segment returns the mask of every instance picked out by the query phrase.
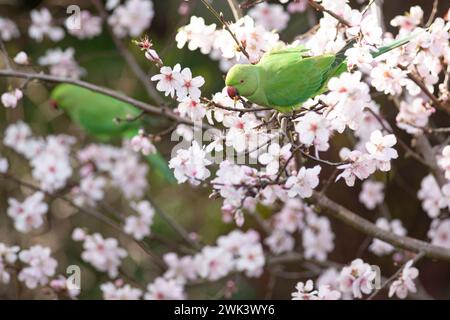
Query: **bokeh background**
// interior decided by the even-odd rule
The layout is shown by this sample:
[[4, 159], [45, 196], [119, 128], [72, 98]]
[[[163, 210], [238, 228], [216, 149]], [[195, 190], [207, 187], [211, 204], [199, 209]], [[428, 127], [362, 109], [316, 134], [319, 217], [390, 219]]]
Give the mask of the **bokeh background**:
[[[150, 282], [156, 275], [147, 257], [134, 245], [126, 241], [107, 227], [75, 212], [60, 201], [56, 200], [50, 203], [49, 226], [30, 235], [22, 235], [15, 231], [11, 221], [6, 214], [8, 196], [21, 198], [30, 191], [0, 180], [0, 242], [28, 247], [36, 242], [52, 247], [59, 264], [59, 272], [63, 273], [67, 265], [76, 264], [82, 267], [82, 298], [101, 298], [99, 284], [108, 281], [107, 276], [97, 272], [80, 259], [81, 245], [72, 241], [69, 236], [74, 226], [88, 227], [92, 231], [98, 231], [104, 235], [118, 237], [122, 246], [127, 248], [133, 259], [127, 258], [123, 266], [124, 272], [143, 284]], [[18, 24], [22, 38], [6, 43], [11, 56], [22, 50], [36, 61], [47, 49], [57, 47], [74, 47], [76, 59], [87, 72], [83, 80], [118, 90], [133, 97], [150, 102], [141, 85], [118, 53], [106, 30], [99, 37], [81, 41], [68, 35], [58, 44], [47, 40], [39, 44], [26, 37], [30, 11], [35, 8], [48, 7], [57, 19], [65, 20], [67, 6], [73, 4], [95, 12], [89, 1], [59, 0], [40, 1], [36, 0], [0, 0], [0, 16], [8, 17]], [[167, 184], [154, 172], [149, 173], [150, 188], [149, 192], [161, 208], [190, 230], [199, 234], [205, 243], [213, 243], [217, 236], [233, 229], [235, 225], [227, 225], [222, 222], [220, 212], [221, 200], [209, 200], [209, 188]], [[224, 88], [223, 76], [216, 63], [200, 53], [176, 48], [174, 38], [178, 28], [187, 23], [189, 16], [181, 16], [178, 12], [181, 0], [153, 0], [156, 14], [147, 33], [153, 41], [166, 65], [180, 64], [192, 68], [193, 74], [202, 75], [207, 81], [201, 91], [208, 96]], [[420, 182], [427, 172], [422, 166], [412, 159], [401, 156], [390, 173], [377, 176], [377, 180], [386, 181], [386, 206], [393, 218], [401, 219], [410, 236], [425, 240], [430, 221], [422, 209], [416, 195]], [[44, 136], [50, 133], [66, 133], [77, 136], [81, 144], [92, 140], [73, 125], [65, 115], [49, 107], [48, 94], [52, 87], [43, 83], [34, 83], [29, 86], [22, 103], [15, 110], [0, 108], [0, 137], [8, 124], [23, 119], [31, 126], [35, 134]], [[333, 262], [346, 263], [358, 256], [371, 263], [379, 265], [384, 275], [389, 276], [398, 268], [390, 257], [380, 258], [364, 250], [369, 240], [362, 234], [339, 222], [332, 220], [333, 228], [336, 235], [335, 249], [329, 257]], [[450, 264], [425, 259], [419, 263], [420, 277], [423, 286], [429, 294], [436, 298], [450, 298]], [[350, 189], [340, 182], [329, 187], [329, 196], [373, 222], [376, 216], [375, 211], [368, 211], [358, 200], [360, 184]], [[383, 8], [387, 30], [396, 32], [388, 23], [394, 16], [402, 14], [414, 5], [422, 6], [427, 20], [433, 4], [431, 0], [413, 1], [412, 0], [385, 1]], [[242, 277], [236, 279], [240, 289], [232, 298], [264, 298], [269, 279], [267, 274], [259, 279], [251, 281]], [[282, 40], [291, 41], [293, 37], [309, 29], [312, 17], [319, 14], [306, 12], [292, 15], [288, 27], [281, 35]], [[213, 298], [224, 287], [226, 279], [213, 284], [192, 286], [187, 289], [189, 298]], [[26, 180], [31, 178], [27, 162], [0, 145], [0, 153], [8, 157], [14, 173]], [[278, 278], [271, 298], [278, 299], [289, 298], [297, 280]], [[0, 299], [35, 296], [24, 289], [0, 284]], [[176, 243], [180, 242], [179, 237], [156, 216], [153, 233], [158, 234]], [[191, 14], [204, 17], [207, 23], [215, 22], [212, 16], [202, 5], [200, 1], [190, 0]], [[339, 149], [352, 141], [349, 136], [343, 135], [335, 139], [327, 157], [336, 159]], [[379, 95], [376, 99], [382, 107], [383, 113], [391, 120], [395, 118], [395, 106], [385, 97]], [[148, 68], [150, 73], [157, 72], [128, 39], [124, 41], [144, 68]], [[149, 118], [149, 131], [158, 132], [169, 126], [169, 122], [161, 118]], [[108, 194], [107, 202], [119, 212], [124, 201], [115, 194]], [[213, 5], [231, 20], [232, 16], [225, 0], [215, 0]], [[17, 80], [0, 78], [0, 92], [5, 92], [10, 85], [21, 83]], [[172, 145], [165, 140], [157, 145], [162, 154], [169, 158]], [[443, 17], [450, 1], [440, 1], [438, 15]], [[449, 126], [449, 120], [435, 117], [431, 120], [439, 126]], [[268, 217], [275, 211], [259, 206], [259, 214]], [[301, 266], [292, 263], [286, 270], [301, 271]], [[244, 228], [258, 228], [249, 218]], [[409, 141], [409, 136], [397, 130], [403, 140]], [[43, 291], [37, 297], [48, 298], [50, 293]], [[162, 248], [150, 241], [152, 247], [161, 252]], [[325, 171], [323, 176], [332, 173]]]

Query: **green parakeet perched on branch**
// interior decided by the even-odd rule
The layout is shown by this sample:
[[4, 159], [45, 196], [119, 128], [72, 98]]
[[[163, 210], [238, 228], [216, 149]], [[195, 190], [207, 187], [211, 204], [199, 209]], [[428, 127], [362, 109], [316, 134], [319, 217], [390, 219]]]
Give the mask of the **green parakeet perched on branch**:
[[[289, 112], [300, 108], [301, 104], [307, 100], [325, 92], [327, 88], [328, 81], [333, 77], [338, 76], [347, 70], [345, 51], [355, 44], [354, 40], [348, 43], [342, 50], [335, 54], [328, 54], [319, 56], [307, 57], [308, 50], [301, 46], [292, 48], [275, 49], [264, 54], [260, 61], [256, 65], [246, 64], [237, 64], [229, 70], [225, 80], [228, 95], [233, 98], [239, 96], [246, 97], [249, 101], [259, 105], [273, 108], [281, 112]], [[377, 57], [391, 50], [408, 43], [415, 34], [396, 41], [387, 46], [379, 48], [371, 53], [373, 57]]]
[[[143, 125], [142, 120], [138, 117], [141, 112], [140, 110], [131, 105], [106, 95], [99, 93], [71, 84], [60, 84], [54, 88], [51, 94], [51, 103], [56, 107], [65, 111], [70, 118], [75, 123], [90, 135], [102, 141], [111, 141], [115, 139], [131, 138], [138, 134]], [[146, 156], [147, 160], [156, 171], [170, 181], [175, 181], [171, 171], [168, 167], [166, 160], [158, 153], [152, 155]], [[119, 122], [115, 119], [127, 119], [127, 117], [135, 117], [135, 121], [121, 121]]]

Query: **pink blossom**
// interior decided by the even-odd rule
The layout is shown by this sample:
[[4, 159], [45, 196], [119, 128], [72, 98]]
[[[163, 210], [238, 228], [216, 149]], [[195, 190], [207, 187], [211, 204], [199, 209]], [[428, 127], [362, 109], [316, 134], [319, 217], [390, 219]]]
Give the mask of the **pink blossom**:
[[413, 280], [418, 277], [419, 273], [417, 268], [413, 267], [413, 260], [409, 260], [405, 265], [398, 279], [393, 281], [389, 289], [389, 297], [391, 297], [395, 294], [399, 298], [404, 300], [407, 296], [408, 292], [413, 292], [414, 294], [417, 290]]
[[22, 99], [23, 95], [22, 91], [19, 89], [15, 89], [15, 90], [2, 94], [1, 99], [3, 105], [7, 108], [14, 108], [16, 107], [18, 102]]
[[183, 82], [180, 72], [182, 67], [178, 64], [176, 64], [173, 69], [164, 65], [160, 70], [160, 74], [152, 76], [151, 81], [158, 81], [157, 85], [156, 87], [158, 91], [164, 92], [166, 96], [170, 95], [172, 98], [175, 96], [175, 92], [179, 91]]
[[57, 265], [57, 261], [51, 257], [51, 252], [50, 248], [44, 247], [40, 245], [35, 245], [26, 250], [21, 251], [19, 255], [19, 260], [27, 266], [21, 270], [18, 276], [18, 278], [20, 281], [25, 283], [26, 287], [33, 289], [39, 286], [45, 285], [49, 282], [49, 278], [55, 275]]
[[289, 197], [294, 197], [298, 195], [302, 198], [307, 198], [311, 196], [314, 188], [316, 188], [319, 184], [319, 180], [318, 176], [319, 176], [321, 169], [320, 165], [315, 167], [311, 168], [302, 167], [296, 176], [290, 176], [286, 182], [285, 187], [290, 190], [288, 192]]

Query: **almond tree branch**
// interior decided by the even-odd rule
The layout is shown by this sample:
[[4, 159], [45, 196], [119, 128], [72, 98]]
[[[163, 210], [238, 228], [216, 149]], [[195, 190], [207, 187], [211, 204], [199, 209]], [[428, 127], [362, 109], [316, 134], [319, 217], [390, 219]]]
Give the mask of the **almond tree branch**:
[[391, 232], [381, 229], [371, 222], [365, 219], [344, 207], [330, 199], [326, 196], [318, 192], [314, 192], [312, 197], [314, 202], [318, 204], [321, 208], [326, 209], [324, 213], [334, 217], [340, 220], [365, 234], [366, 234], [389, 243], [397, 247], [410, 251], [419, 253], [423, 252], [426, 257], [450, 261], [450, 250], [446, 248], [436, 246], [426, 242], [414, 238], [403, 236], [398, 236]]
[[350, 22], [349, 22], [340, 16], [333, 12], [325, 8], [321, 5], [313, 0], [308, 0], [309, 5], [319, 11], [327, 13], [344, 25], [348, 27], [352, 27], [351, 26]]
[[[72, 84], [100, 93], [107, 95], [132, 105], [150, 114], [157, 115], [170, 119], [179, 123], [190, 125], [198, 125], [201, 123], [195, 123], [189, 119], [181, 117], [172, 112], [169, 108], [165, 107], [160, 108], [135, 99], [117, 92], [111, 89], [99, 86], [83, 81], [49, 75], [42, 73], [30, 73], [8, 69], [0, 70], [0, 77], [11, 77], [27, 79], [35, 79], [53, 83], [67, 83]], [[212, 128], [206, 124], [201, 124], [204, 129]]]
[[398, 65], [398, 68], [404, 71], [408, 71], [407, 75], [409, 79], [413, 81], [423, 92], [433, 103], [436, 107], [449, 114], [450, 114], [450, 105], [442, 103], [434, 94], [430, 92], [426, 86], [419, 77], [419, 76], [415, 74], [416, 73], [410, 71], [405, 67], [401, 65]]
[[[379, 292], [389, 284], [399, 277], [402, 272], [404, 269], [408, 261], [402, 265], [397, 271], [382, 284], [380, 288], [376, 289], [375, 290], [367, 299], [367, 300], [371, 300], [376, 296], [377, 296]], [[414, 257], [412, 265], [415, 265], [420, 259], [424, 257], [424, 253], [420, 252]]]

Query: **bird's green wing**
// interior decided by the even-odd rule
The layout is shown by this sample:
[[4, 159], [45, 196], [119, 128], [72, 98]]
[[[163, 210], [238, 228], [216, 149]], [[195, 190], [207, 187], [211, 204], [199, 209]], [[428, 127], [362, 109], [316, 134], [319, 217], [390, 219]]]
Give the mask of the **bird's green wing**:
[[262, 80], [261, 81], [268, 103], [274, 107], [283, 107], [281, 109], [294, 107], [314, 96], [318, 92], [325, 82], [335, 59], [335, 55], [327, 55], [305, 58], [301, 58], [294, 60], [288, 56], [288, 60], [281, 54], [279, 59], [271, 59], [270, 63], [257, 64], [261, 67]]
[[294, 59], [296, 60], [305, 56], [310, 50], [300, 45], [301, 46], [293, 47], [276, 47], [269, 51], [264, 54], [261, 59], [259, 63], [270, 63], [271, 60], [276, 59], [283, 57], [283, 59]]
[[[126, 119], [128, 116], [135, 117], [139, 115], [141, 111], [131, 105], [105, 95], [77, 86], [69, 84], [61, 84], [54, 88], [50, 97], [56, 101], [57, 105], [66, 112], [75, 123], [89, 134], [103, 141], [109, 141], [115, 138], [125, 138], [130, 139], [137, 134], [142, 125], [141, 120], [115, 122], [116, 118]], [[168, 181], [175, 182], [172, 171], [168, 167], [167, 162], [159, 152], [145, 157], [150, 164], [152, 168]]]
[[120, 136], [125, 132], [140, 126], [140, 121], [135, 122], [124, 121], [118, 122], [114, 120], [118, 118], [124, 119], [137, 116], [140, 112], [137, 108], [109, 96], [98, 93], [92, 91], [78, 86], [67, 84], [57, 86], [53, 91], [52, 99], [56, 100], [58, 106], [68, 113], [72, 120], [90, 134], [95, 136], [104, 138], [108, 136], [112, 138]]

